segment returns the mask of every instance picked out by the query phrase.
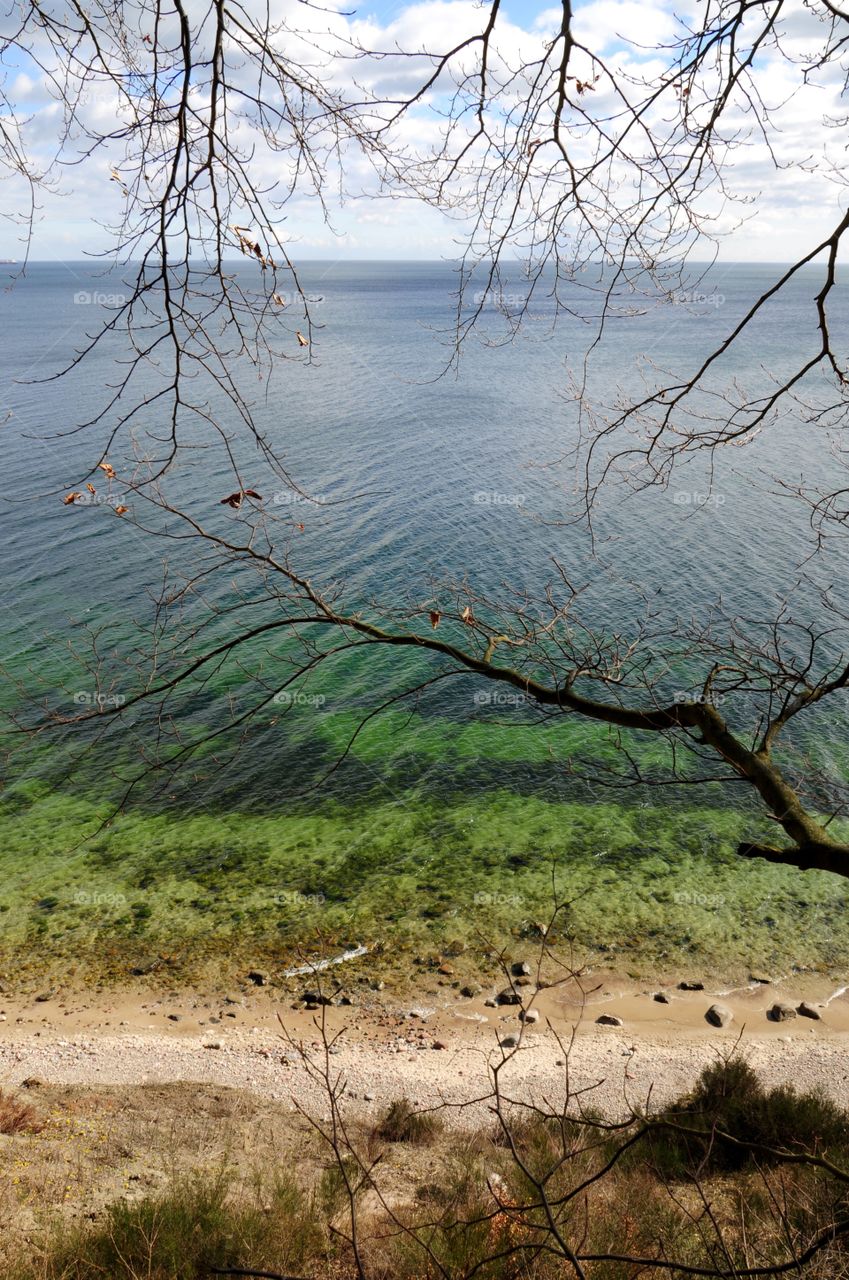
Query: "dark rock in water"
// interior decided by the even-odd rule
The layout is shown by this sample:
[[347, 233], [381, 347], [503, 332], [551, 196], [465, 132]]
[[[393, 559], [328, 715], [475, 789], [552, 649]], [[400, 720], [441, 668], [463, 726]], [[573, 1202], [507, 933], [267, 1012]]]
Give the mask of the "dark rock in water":
[[684, 991], [704, 991], [704, 983], [699, 981], [681, 981], [678, 985], [678, 989]]
[[720, 1003], [715, 1003], [709, 1007], [705, 1014], [705, 1019], [712, 1025], [716, 1027], [722, 1028], [730, 1024], [733, 1019], [733, 1015], [730, 1009]]
[[260, 986], [268, 985], [268, 977], [266, 973], [258, 970], [252, 970], [247, 973], [247, 979], [255, 985]]
[[796, 1018], [797, 1014], [797, 1010], [795, 1006], [787, 1002], [776, 1002], [770, 1008], [767, 1013], [768, 1020], [779, 1022]]
[[516, 962], [511, 965], [511, 974], [514, 976], [529, 976], [533, 972], [531, 967], [527, 962], [521, 961], [523, 962]]
[[653, 1001], [664, 1004], [669, 1004], [670, 1002], [669, 997], [665, 993], [660, 992], [653, 994]]
[[821, 1015], [817, 1008], [808, 1002], [802, 1001], [797, 1008], [797, 1013], [802, 1016], [815, 1020], [821, 1020]]
[[615, 1015], [609, 1014], [602, 1014], [595, 1020], [598, 1025], [618, 1027], [622, 1027], [624, 1025], [622, 1019]]
[[480, 994], [480, 987], [474, 984], [467, 984], [460, 988], [460, 993], [463, 997], [471, 999]]
[[447, 944], [443, 950], [442, 954], [446, 956], [455, 957], [464, 953], [466, 949], [466, 944], [461, 940], [453, 940]]
[[497, 1004], [502, 1005], [517, 1005], [521, 1004], [521, 996], [511, 987], [503, 989], [496, 997]]

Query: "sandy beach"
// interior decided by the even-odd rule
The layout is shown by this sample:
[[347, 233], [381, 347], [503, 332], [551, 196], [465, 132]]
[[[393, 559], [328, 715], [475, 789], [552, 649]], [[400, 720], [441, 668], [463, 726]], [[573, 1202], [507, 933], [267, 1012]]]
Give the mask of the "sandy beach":
[[[642, 989], [613, 975], [595, 974], [567, 984], [539, 989], [528, 979], [515, 989], [523, 1005], [493, 1005], [491, 991], [464, 996], [449, 986], [402, 995], [368, 989], [347, 997], [352, 1003], [307, 1008], [306, 990], [285, 992], [249, 984], [224, 992], [121, 993], [86, 997], [79, 993], [41, 993], [41, 998], [0, 996], [0, 1087], [13, 1088], [33, 1079], [53, 1085], [131, 1086], [186, 1082], [228, 1086], [286, 1103], [321, 1107], [321, 1092], [306, 1072], [298, 1046], [310, 1054], [323, 1053], [322, 1025], [333, 1046], [329, 1060], [334, 1071], [343, 1073], [350, 1101], [377, 1108], [401, 1096], [426, 1107], [448, 1102], [461, 1115], [485, 1092], [489, 1066], [510, 1055], [504, 1076], [517, 1097], [560, 1099], [568, 1089], [592, 1089], [593, 1104], [613, 1113], [679, 1096], [718, 1053], [743, 1052], [767, 1083], [792, 1083], [805, 1088], [819, 1086], [844, 1104], [849, 1096], [849, 999], [845, 990], [808, 977], [755, 982], [734, 990]], [[799, 1015], [773, 1022], [768, 1014], [776, 1003], [796, 1008], [803, 1000], [820, 1018]], [[718, 1002], [732, 1015], [726, 1027], [711, 1026], [704, 1014]], [[619, 1020], [621, 1025], [599, 1025], [601, 1016]]]

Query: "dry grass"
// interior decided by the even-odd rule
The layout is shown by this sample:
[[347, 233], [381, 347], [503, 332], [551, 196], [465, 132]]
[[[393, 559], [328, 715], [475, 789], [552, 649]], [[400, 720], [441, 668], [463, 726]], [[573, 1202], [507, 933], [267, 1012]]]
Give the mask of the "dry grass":
[[387, 1112], [376, 1127], [375, 1134], [381, 1140], [392, 1143], [409, 1143], [415, 1145], [427, 1145], [434, 1142], [444, 1127], [441, 1117], [430, 1111], [419, 1111], [407, 1098], [392, 1102]]
[[[50, 1121], [42, 1132], [22, 1131], [6, 1143], [17, 1159], [0, 1163], [0, 1276], [14, 1280], [201, 1280], [216, 1265], [251, 1267], [322, 1280], [355, 1274], [349, 1243], [350, 1207], [342, 1170], [305, 1120], [281, 1104], [213, 1086], [182, 1085], [108, 1089], [44, 1088], [38, 1102]], [[816, 1171], [796, 1167], [772, 1172], [750, 1168], [711, 1174], [699, 1190], [691, 1177], [671, 1179], [650, 1156], [616, 1163], [598, 1182], [592, 1176], [606, 1165], [618, 1136], [565, 1121], [528, 1118], [513, 1133], [521, 1167], [495, 1128], [460, 1131], [425, 1113], [423, 1130], [410, 1103], [398, 1102], [380, 1120], [352, 1119], [349, 1130], [364, 1165], [345, 1155], [348, 1181], [356, 1183], [361, 1255], [370, 1280], [436, 1280], [473, 1274], [480, 1280], [561, 1280], [569, 1270], [552, 1238], [534, 1181], [543, 1179], [564, 1237], [583, 1238], [586, 1252], [656, 1256], [659, 1249], [693, 1268], [712, 1266], [719, 1255], [700, 1197], [705, 1193], [733, 1267], [762, 1266], [787, 1258], [779, 1208], [790, 1206], [793, 1237], [802, 1241], [843, 1215], [845, 1196]], [[839, 1237], [824, 1255], [797, 1273], [807, 1280], [849, 1280], [849, 1257]], [[662, 1270], [597, 1261], [586, 1272], [593, 1280], [661, 1280]], [[569, 1191], [586, 1179], [587, 1191], [570, 1203]]]
[[0, 1134], [10, 1136], [21, 1134], [37, 1134], [43, 1130], [46, 1122], [38, 1113], [34, 1107], [16, 1096], [0, 1090]]

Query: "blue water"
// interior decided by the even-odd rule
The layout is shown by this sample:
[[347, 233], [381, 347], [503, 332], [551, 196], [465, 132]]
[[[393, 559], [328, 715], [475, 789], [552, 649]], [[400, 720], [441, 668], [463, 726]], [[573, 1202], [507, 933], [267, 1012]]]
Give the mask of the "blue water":
[[[545, 587], [556, 559], [583, 590], [581, 609], [590, 624], [628, 639], [641, 623], [657, 638], [679, 621], [704, 623], [719, 598], [730, 617], [769, 621], [784, 600], [803, 623], [820, 617], [819, 588], [846, 589], [845, 561], [830, 552], [799, 574], [813, 541], [806, 513], [774, 481], [837, 475], [826, 435], [802, 424], [791, 405], [748, 446], [694, 459], [664, 488], [637, 494], [613, 485], [599, 499], [592, 544], [585, 528], [573, 522], [576, 477], [568, 456], [577, 432], [577, 409], [567, 394], [568, 372], [578, 369], [593, 328], [569, 315], [552, 327], [551, 305], [542, 297], [521, 337], [501, 345], [497, 316], [464, 346], [459, 367], [446, 373], [456, 278], [448, 265], [427, 263], [309, 263], [301, 274], [305, 290], [318, 296], [312, 365], [285, 362], [252, 392], [256, 419], [299, 486], [320, 502], [295, 502], [249, 443], [236, 443], [246, 480], [260, 490], [278, 521], [274, 535], [298, 571], [325, 586], [335, 582], [357, 607], [427, 607], [437, 580], [463, 580], [504, 605]], [[61, 711], [85, 677], [83, 655], [96, 629], [101, 677], [115, 690], [135, 688], [127, 660], [134, 618], [149, 625], [165, 554], [177, 570], [200, 566], [196, 551], [148, 537], [104, 507], [64, 507], [61, 493], [80, 487], [103, 447], [104, 429], [72, 430], [98, 412], [116, 381], [120, 342], [107, 343], [65, 378], [50, 380], [98, 327], [98, 306], [74, 301], [79, 292], [120, 292], [120, 280], [84, 263], [36, 264], [0, 298], [0, 413], [4, 435], [2, 637], [8, 672], [6, 702], [22, 705], [32, 696]], [[417, 762], [417, 728], [439, 721], [447, 745], [469, 723], [488, 727], [462, 777], [465, 789], [493, 785], [501, 768], [517, 784], [560, 795], [577, 786], [546, 755], [548, 725], [536, 727], [533, 711], [480, 705], [480, 682], [451, 680], [422, 695], [404, 732], [396, 724], [367, 760], [355, 752], [332, 784], [339, 789], [394, 788], [433, 772], [433, 762]], [[325, 698], [324, 720], [307, 713], [292, 716], [286, 734], [260, 726], [231, 736], [225, 782], [203, 792], [204, 803], [249, 794], [283, 805], [303, 791], [311, 748], [320, 773], [342, 741], [331, 720], [371, 709], [438, 669], [428, 659], [372, 650], [316, 673], [307, 687]], [[642, 314], [613, 321], [594, 356], [589, 388], [604, 397], [639, 387], [647, 358], [674, 372], [688, 371], [732, 326], [781, 269], [738, 265], [714, 269], [698, 289], [713, 300], [690, 307], [645, 304]], [[746, 336], [723, 368], [750, 388], [764, 388], [817, 343], [813, 302], [820, 277], [815, 269], [799, 277]], [[223, 725], [250, 701], [251, 672], [277, 687], [289, 652], [278, 643], [240, 668], [234, 665], [172, 710], [195, 726]], [[219, 531], [233, 519], [218, 501], [233, 486], [221, 456], [203, 448], [185, 454], [165, 482], [169, 499]], [[202, 584], [207, 602], [222, 605], [241, 589], [253, 618], [274, 616], [251, 571], [234, 566]], [[809, 729], [835, 777], [843, 771], [844, 711], [830, 708]], [[680, 654], [663, 692], [673, 694], [685, 669], [703, 678], [699, 662]], [[835, 333], [849, 320], [849, 288], [839, 287], [832, 303]], [[140, 448], [162, 426], [156, 409], [138, 419]], [[124, 435], [108, 455], [120, 473], [132, 449]], [[592, 757], [606, 733], [581, 726], [580, 739]], [[146, 730], [139, 724], [137, 746], [124, 739], [124, 751], [147, 752]], [[495, 763], [515, 727], [510, 766]], [[44, 769], [23, 750], [13, 769]], [[752, 706], [744, 700], [728, 713], [744, 722]], [[668, 642], [651, 640], [658, 662]], [[210, 633], [220, 634], [233, 624], [221, 618]]]

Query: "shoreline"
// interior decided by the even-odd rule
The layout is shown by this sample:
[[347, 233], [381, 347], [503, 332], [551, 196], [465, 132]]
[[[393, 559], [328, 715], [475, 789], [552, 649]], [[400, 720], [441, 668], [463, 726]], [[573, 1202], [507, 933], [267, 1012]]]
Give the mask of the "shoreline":
[[[653, 998], [659, 991], [612, 974], [595, 973], [562, 985], [514, 987], [523, 1005], [492, 1005], [488, 989], [466, 998], [453, 987], [421, 986], [410, 994], [352, 986], [351, 1003], [308, 1006], [301, 996], [266, 985], [205, 994], [191, 989], [168, 992], [59, 993], [46, 999], [0, 994], [0, 1088], [16, 1089], [32, 1078], [47, 1084], [102, 1087], [186, 1083], [213, 1084], [246, 1090], [283, 1102], [293, 1098], [320, 1106], [320, 1092], [311, 1084], [296, 1045], [323, 1054], [322, 1024], [334, 1044], [330, 1064], [347, 1079], [350, 1099], [378, 1106], [406, 1096], [418, 1105], [467, 1107], [479, 1095], [489, 1064], [511, 1055], [507, 1075], [523, 1098], [561, 1096], [568, 1080], [574, 1088], [595, 1086], [594, 1103], [615, 1111], [626, 1098], [664, 1102], [687, 1091], [703, 1067], [727, 1052], [744, 1053], [767, 1082], [818, 1086], [842, 1101], [849, 1076], [849, 990], [808, 976], [754, 983], [732, 990], [682, 991], [667, 985], [665, 1005]], [[777, 1001], [798, 1005], [804, 999], [821, 1015], [770, 1022], [766, 1011]], [[720, 1029], [705, 1021], [705, 1011], [720, 998], [733, 1016], [729, 1025]], [[601, 1014], [621, 1019], [621, 1026], [597, 1024]], [[508, 1036], [519, 1037], [517, 1050], [498, 1046]], [[538, 1014], [538, 1021], [521, 1021], [522, 1007]]]

